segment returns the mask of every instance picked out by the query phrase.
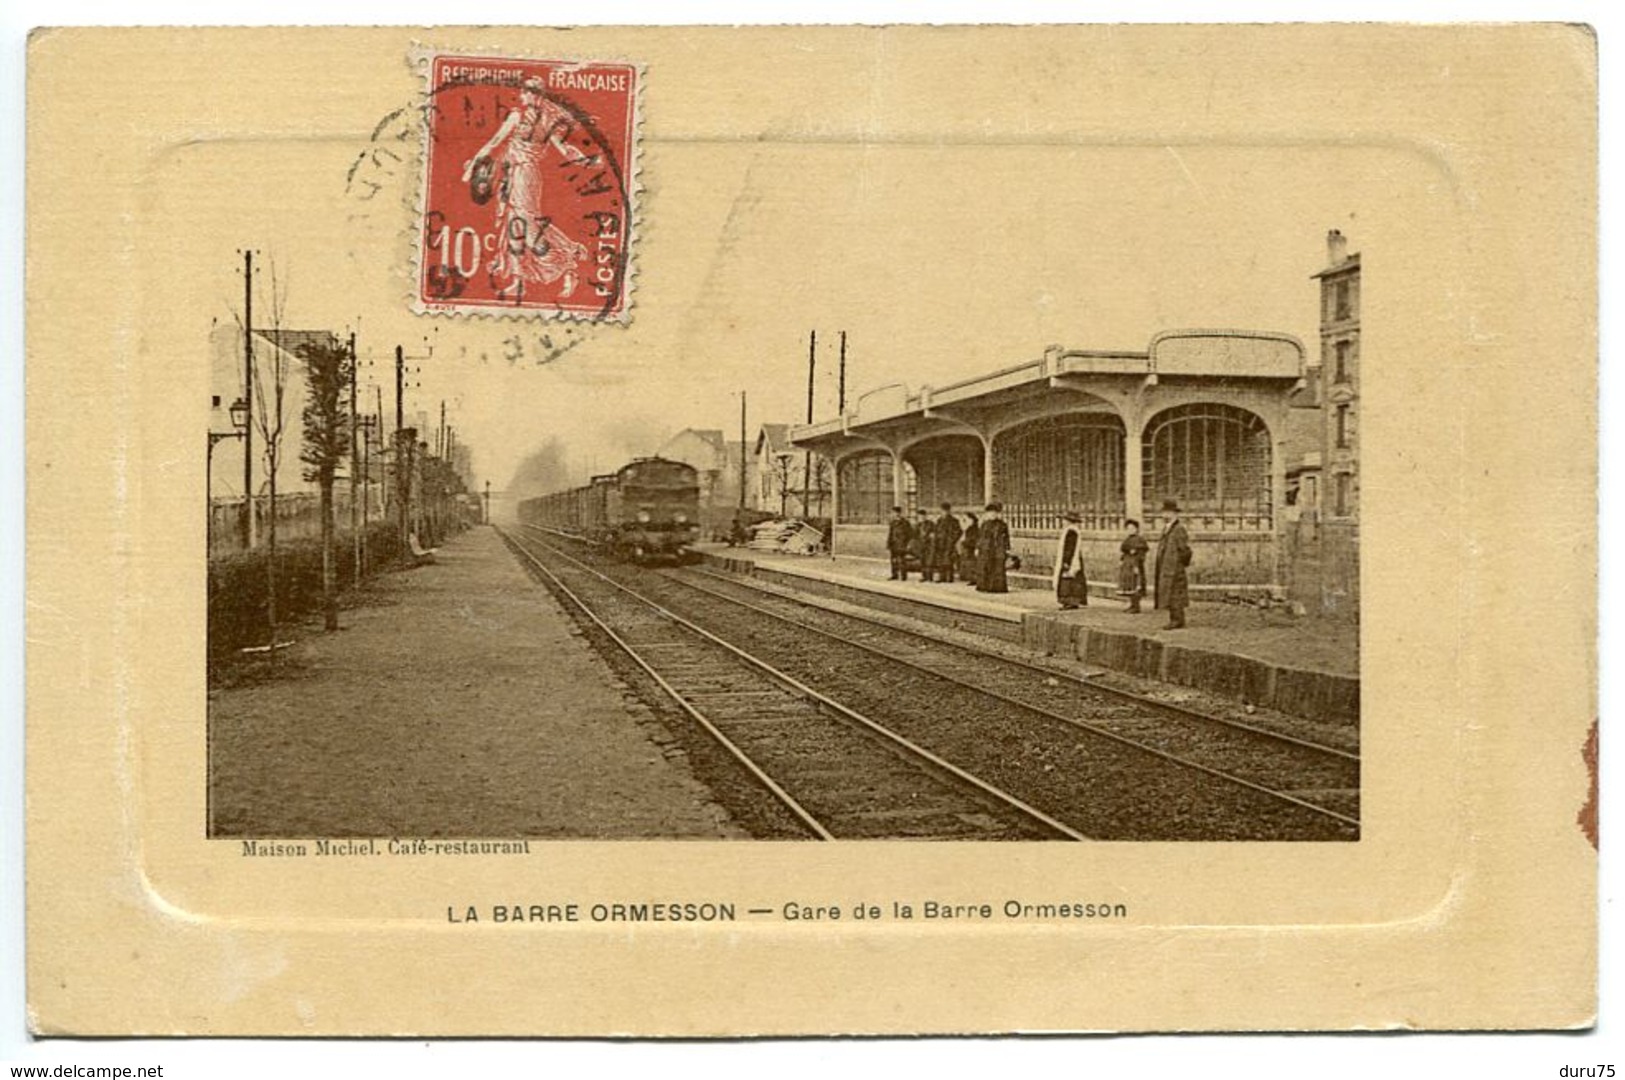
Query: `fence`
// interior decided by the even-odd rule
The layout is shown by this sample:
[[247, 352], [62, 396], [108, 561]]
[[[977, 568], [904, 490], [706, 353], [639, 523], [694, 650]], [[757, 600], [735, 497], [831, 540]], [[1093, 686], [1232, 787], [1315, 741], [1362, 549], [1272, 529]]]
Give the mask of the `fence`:
[[1101, 509], [1055, 504], [1006, 504], [1003, 515], [1013, 530], [1058, 531], [1066, 524], [1064, 515], [1069, 509], [1082, 517], [1081, 528], [1088, 530], [1121, 532], [1125, 529], [1126, 515], [1121, 507]]
[[[276, 502], [277, 533], [279, 541], [295, 541], [318, 537], [321, 533], [320, 498], [316, 492], [302, 491], [278, 495]], [[209, 555], [220, 555], [244, 550], [243, 523], [243, 498], [215, 498], [210, 506], [209, 535]], [[338, 528], [348, 531], [350, 522], [350, 500], [347, 485], [334, 490], [335, 521]], [[268, 496], [256, 496], [255, 501], [256, 526], [260, 544], [264, 544], [270, 521], [270, 500]], [[385, 513], [381, 492], [375, 487], [367, 503], [366, 519], [370, 523], [382, 520]]]

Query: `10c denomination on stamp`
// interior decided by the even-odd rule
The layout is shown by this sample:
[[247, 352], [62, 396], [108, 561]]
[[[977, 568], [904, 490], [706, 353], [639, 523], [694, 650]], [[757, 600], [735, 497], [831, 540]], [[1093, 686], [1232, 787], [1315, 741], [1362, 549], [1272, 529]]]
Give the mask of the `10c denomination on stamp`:
[[422, 312], [499, 314], [625, 322], [629, 316], [640, 69], [631, 63], [522, 59], [433, 53], [427, 55], [428, 99], [425, 106], [425, 154], [415, 307]]

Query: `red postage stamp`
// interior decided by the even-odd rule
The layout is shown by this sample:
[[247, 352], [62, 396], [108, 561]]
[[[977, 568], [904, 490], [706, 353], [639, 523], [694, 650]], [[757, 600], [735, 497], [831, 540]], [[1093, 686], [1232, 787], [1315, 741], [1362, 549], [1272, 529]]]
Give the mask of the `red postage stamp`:
[[417, 309], [424, 312], [484, 313], [624, 323], [629, 318], [640, 70], [632, 63], [520, 59], [433, 53], [426, 55], [428, 86], [421, 233], [418, 239]]

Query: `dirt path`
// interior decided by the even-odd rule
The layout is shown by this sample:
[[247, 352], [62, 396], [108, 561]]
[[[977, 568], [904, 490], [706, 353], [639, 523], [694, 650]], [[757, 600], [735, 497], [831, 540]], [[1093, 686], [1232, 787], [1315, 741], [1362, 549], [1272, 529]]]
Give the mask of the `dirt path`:
[[210, 692], [212, 818], [216, 836], [518, 836], [571, 838], [718, 838], [741, 832], [690, 773], [686, 762], [579, 635], [552, 597], [523, 573], [494, 531], [481, 527], [442, 547], [435, 564], [384, 576], [343, 616], [341, 633], [300, 628], [297, 644], [280, 655], [277, 673], [241, 667], [234, 684]]

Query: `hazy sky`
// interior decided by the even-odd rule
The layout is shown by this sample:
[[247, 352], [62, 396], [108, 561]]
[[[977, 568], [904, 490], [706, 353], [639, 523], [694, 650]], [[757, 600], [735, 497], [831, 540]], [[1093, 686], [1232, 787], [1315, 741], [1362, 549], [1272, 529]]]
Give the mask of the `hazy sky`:
[[[1131, 145], [1006, 134], [966, 144], [879, 135], [745, 139], [644, 134], [633, 312], [629, 326], [572, 326], [527, 320], [414, 316], [408, 311], [415, 170], [362, 164], [383, 187], [369, 200], [346, 177], [392, 98], [382, 94], [351, 137], [311, 139], [293, 130], [274, 139], [199, 141], [180, 147], [155, 166], [152, 211], [175, 221], [175, 256], [203, 335], [211, 318], [231, 319], [241, 306], [240, 247], [252, 244], [285, 285], [287, 325], [359, 330], [365, 380], [380, 381], [392, 411], [392, 349], [398, 341], [415, 355], [407, 411], [447, 403], [448, 419], [474, 449], [477, 479], [501, 488], [520, 459], [550, 434], [563, 440], [575, 474], [611, 469], [688, 425], [738, 431], [738, 390], [749, 391], [749, 424], [804, 418], [808, 331], [820, 332], [817, 418], [834, 415], [837, 331], [848, 331], [848, 398], [887, 382], [942, 384], [1031, 358], [1051, 342], [1077, 348], [1143, 348], [1154, 332], [1183, 326], [1285, 330], [1315, 349], [1317, 293], [1309, 275], [1325, 266], [1325, 230], [1339, 226], [1368, 261], [1440, 240], [1451, 193], [1431, 164], [1412, 151], [1350, 141], [1213, 145]], [[538, 364], [544, 333], [557, 345], [578, 341], [561, 359]], [[662, 107], [651, 87], [644, 113]]]

